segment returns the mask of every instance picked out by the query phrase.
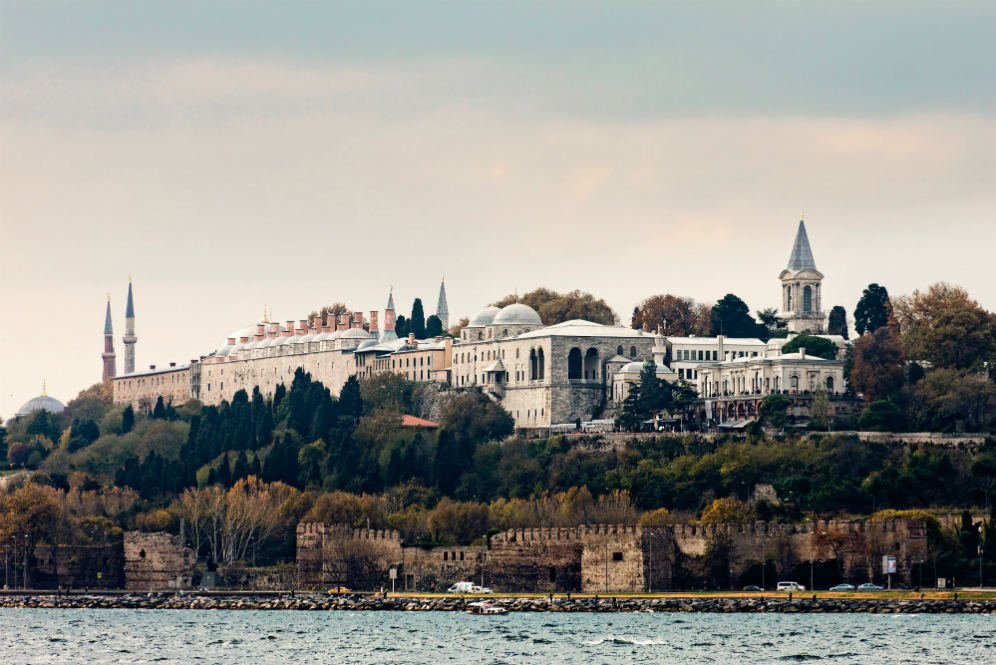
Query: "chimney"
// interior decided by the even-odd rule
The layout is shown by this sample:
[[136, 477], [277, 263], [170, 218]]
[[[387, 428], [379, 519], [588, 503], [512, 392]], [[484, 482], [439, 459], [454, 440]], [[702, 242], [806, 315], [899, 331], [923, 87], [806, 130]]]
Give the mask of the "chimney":
[[412, 347], [416, 347], [415, 340], [415, 334], [413, 333], [409, 333], [408, 338], [408, 343], [407, 341], [408, 346]]
[[171, 367], [176, 367], [176, 363], [174, 362], [170, 362], [169, 365]]
[[271, 338], [278, 337], [280, 333], [280, 326], [278, 322], [272, 322], [271, 325], [270, 331], [268, 335]]
[[377, 311], [371, 311], [369, 314], [369, 321], [370, 319], [369, 328], [369, 332], [373, 334], [379, 331], [378, 323], [378, 319], [379, 315]]
[[230, 346], [235, 344], [236, 342], [236, 338], [232, 337], [231, 338], [227, 338], [227, 344], [230, 345]]
[[297, 335], [303, 335], [307, 333], [309, 328], [308, 324], [308, 320], [306, 318], [299, 321], [299, 325], [295, 333]]
[[806, 351], [805, 347], [800, 347], [799, 351], [800, 355], [800, 359], [805, 360], [806, 358]]
[[363, 328], [363, 312], [355, 312], [353, 315], [353, 319], [352, 328]]
[[294, 336], [294, 330], [295, 322], [292, 320], [288, 320], [285, 327], [284, 336]]
[[150, 365], [149, 368], [151, 370], [155, 370], [156, 368], [156, 366], [154, 365]]
[[325, 324], [323, 327], [323, 332], [330, 332], [335, 330], [335, 319], [334, 315], [328, 315], [325, 320]]
[[391, 331], [395, 330], [395, 313], [394, 309], [388, 309], [384, 310], [384, 331]]

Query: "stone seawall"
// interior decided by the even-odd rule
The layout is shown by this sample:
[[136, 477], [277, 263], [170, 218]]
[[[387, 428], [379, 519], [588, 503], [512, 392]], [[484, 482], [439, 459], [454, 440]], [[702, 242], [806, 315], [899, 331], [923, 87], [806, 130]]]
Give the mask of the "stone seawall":
[[[513, 612], [660, 612], [763, 613], [996, 614], [996, 599], [922, 599], [822, 598], [801, 595], [791, 600], [786, 597], [686, 598], [659, 598], [591, 597], [573, 598], [499, 597], [488, 600]], [[0, 608], [169, 609], [232, 610], [363, 611], [466, 611], [470, 602], [478, 601], [480, 597], [334, 597], [321, 594], [290, 596], [205, 596], [149, 593], [118, 596], [0, 596]]]

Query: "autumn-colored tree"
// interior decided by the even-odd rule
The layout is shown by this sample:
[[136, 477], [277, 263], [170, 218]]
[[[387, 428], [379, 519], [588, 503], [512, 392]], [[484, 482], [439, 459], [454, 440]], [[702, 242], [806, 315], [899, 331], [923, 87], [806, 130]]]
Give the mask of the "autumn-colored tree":
[[649, 332], [656, 332], [659, 328], [664, 335], [684, 337], [695, 335], [704, 336], [709, 335], [711, 310], [709, 305], [697, 303], [691, 298], [666, 294], [658, 294], [647, 298], [635, 309], [631, 327]]
[[894, 313], [902, 334], [901, 341], [906, 354], [913, 359], [930, 361], [935, 367], [961, 369], [968, 369], [996, 359], [996, 316], [986, 311], [960, 287], [940, 282], [931, 286], [924, 292], [917, 290], [908, 296], [901, 296], [893, 300]]
[[494, 306], [503, 307], [516, 302], [528, 305], [539, 314], [544, 325], [553, 325], [570, 320], [581, 319], [605, 325], [614, 325], [619, 319], [604, 300], [595, 298], [592, 294], [577, 290], [564, 294], [542, 287], [521, 296], [509, 295], [494, 303]]
[[351, 313], [351, 311], [345, 304], [340, 302], [329, 306], [323, 306], [320, 310], [311, 312], [308, 316], [308, 324], [311, 328], [314, 324], [315, 317], [320, 317], [323, 321], [330, 316], [338, 316]]
[[856, 341], [853, 348], [852, 367], [848, 378], [850, 386], [858, 393], [863, 393], [866, 403], [887, 399], [903, 385], [905, 379], [904, 372], [905, 355], [899, 342], [898, 337], [892, 328], [883, 326], [871, 333], [864, 335]]
[[666, 508], [661, 508], [643, 513], [640, 519], [641, 526], [661, 526], [672, 525], [676, 522], [674, 515]]
[[747, 504], [734, 497], [725, 497], [714, 500], [702, 513], [701, 522], [705, 524], [739, 524], [753, 518], [753, 509]]
[[461, 333], [462, 329], [469, 325], [469, 317], [461, 317], [459, 321], [448, 329], [449, 334], [455, 338], [459, 338]]

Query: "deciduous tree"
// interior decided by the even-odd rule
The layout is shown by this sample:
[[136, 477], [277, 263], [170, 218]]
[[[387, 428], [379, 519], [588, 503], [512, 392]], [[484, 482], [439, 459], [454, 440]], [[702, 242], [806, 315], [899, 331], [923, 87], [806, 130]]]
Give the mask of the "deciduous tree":
[[904, 370], [905, 356], [894, 331], [890, 327], [880, 326], [871, 333], [863, 336], [853, 345], [852, 366], [848, 379], [851, 387], [856, 391], [863, 394], [867, 403], [887, 399], [902, 387], [905, 379]]
[[634, 311], [631, 327], [649, 332], [656, 332], [659, 328], [664, 335], [685, 337], [693, 335], [704, 336], [709, 334], [711, 309], [706, 305], [700, 304], [690, 298], [668, 294], [658, 294], [645, 299]]
[[503, 307], [516, 302], [524, 303], [537, 311], [544, 325], [552, 325], [575, 319], [582, 319], [605, 325], [614, 325], [617, 321], [617, 316], [604, 300], [595, 298], [592, 294], [577, 290], [564, 294], [542, 287], [521, 296], [510, 295], [494, 303], [494, 306]]

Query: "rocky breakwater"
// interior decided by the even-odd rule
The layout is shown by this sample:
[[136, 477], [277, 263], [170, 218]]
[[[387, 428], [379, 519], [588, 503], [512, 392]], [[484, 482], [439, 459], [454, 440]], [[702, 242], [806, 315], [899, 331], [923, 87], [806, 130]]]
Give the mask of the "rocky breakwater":
[[[996, 614], [996, 600], [833, 598], [816, 597], [787, 599], [783, 597], [620, 598], [612, 597], [554, 597], [494, 597], [490, 601], [511, 611], [530, 612], [653, 612], [774, 613], [897, 613]], [[0, 597], [0, 608], [160, 609], [342, 611], [464, 611], [480, 597], [428, 597], [330, 596], [322, 594], [265, 596], [249, 595], [230, 596], [214, 594], [210, 596], [150, 593], [109, 596], [95, 595], [65, 597], [48, 595]]]

